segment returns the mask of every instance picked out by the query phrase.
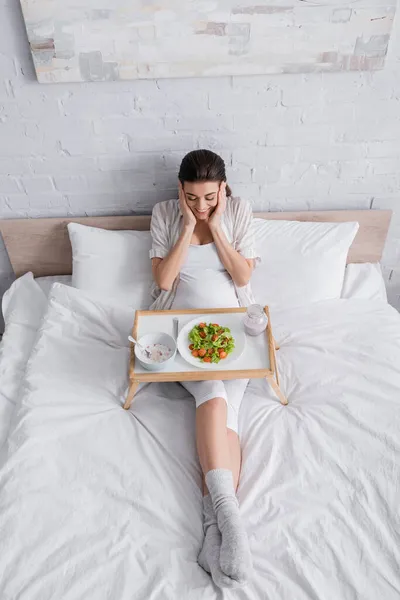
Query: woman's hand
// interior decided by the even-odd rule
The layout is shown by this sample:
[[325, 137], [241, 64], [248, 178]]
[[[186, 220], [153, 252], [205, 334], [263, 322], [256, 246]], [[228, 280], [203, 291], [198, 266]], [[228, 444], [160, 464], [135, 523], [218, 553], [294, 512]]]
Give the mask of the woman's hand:
[[[174, 245], [170, 250], [167, 256], [163, 258], [153, 258], [152, 263], [153, 275], [156, 282], [160, 289], [166, 291], [170, 291], [173, 287], [174, 283], [180, 272], [182, 266], [186, 260], [187, 254], [191, 241], [196, 223], [196, 218], [187, 204], [186, 200], [186, 196], [180, 181], [179, 183], [179, 201], [181, 210], [183, 217], [183, 226], [178, 239]], [[166, 222], [161, 225], [167, 227]]]
[[195, 216], [189, 207], [187, 203], [185, 193], [182, 185], [179, 180], [179, 199], [181, 211], [183, 216], [183, 220], [184, 228], [190, 229], [194, 230], [196, 223], [196, 218]]
[[226, 208], [226, 204], [227, 200], [226, 195], [226, 182], [221, 182], [218, 194], [218, 202], [216, 207], [209, 219], [209, 225], [211, 230], [220, 227], [221, 217], [224, 212]]

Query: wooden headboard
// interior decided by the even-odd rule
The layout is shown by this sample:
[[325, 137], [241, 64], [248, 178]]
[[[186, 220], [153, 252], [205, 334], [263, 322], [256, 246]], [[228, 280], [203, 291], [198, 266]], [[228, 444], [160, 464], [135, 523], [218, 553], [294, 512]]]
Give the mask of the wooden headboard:
[[[107, 216], [105, 217], [61, 218], [7, 220], [0, 220], [0, 228], [15, 274], [19, 276], [29, 271], [33, 272], [35, 276], [62, 275], [72, 273], [72, 256], [67, 227], [69, 221], [110, 230], [149, 230], [150, 216]], [[381, 258], [391, 218], [392, 212], [387, 210], [360, 210], [358, 211], [341, 211], [256, 213], [255, 216], [265, 219], [330, 222], [342, 222], [357, 221], [360, 226], [358, 233], [349, 251], [348, 263], [378, 262]]]

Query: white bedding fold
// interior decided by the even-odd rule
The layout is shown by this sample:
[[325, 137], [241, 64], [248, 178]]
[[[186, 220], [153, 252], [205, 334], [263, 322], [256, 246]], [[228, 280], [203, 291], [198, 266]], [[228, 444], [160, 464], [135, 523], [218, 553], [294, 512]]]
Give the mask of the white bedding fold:
[[5, 443], [27, 363], [36, 338], [37, 331], [47, 304], [46, 298], [34, 279], [32, 273], [28, 273], [16, 280], [2, 298], [2, 307], [6, 328], [0, 344], [0, 449]]
[[399, 591], [398, 483], [400, 474], [400, 316], [386, 304], [360, 301], [334, 301], [272, 315], [275, 334], [282, 346], [278, 353], [282, 384], [290, 405], [282, 407], [264, 381], [251, 381], [240, 414], [243, 465], [239, 496], [255, 562], [255, 582], [243, 591], [221, 594], [195, 561], [202, 541], [200, 470], [196, 456], [194, 436], [194, 404], [178, 384], [153, 384], [140, 389], [130, 412], [122, 410], [128, 360], [127, 338], [134, 311], [96, 302], [76, 290], [56, 284], [51, 292], [49, 306], [26, 372], [22, 394], [2, 462], [0, 474], [0, 530], [2, 534], [0, 561], [0, 596], [2, 600], [175, 600], [179, 599], [302, 600], [398, 599]]

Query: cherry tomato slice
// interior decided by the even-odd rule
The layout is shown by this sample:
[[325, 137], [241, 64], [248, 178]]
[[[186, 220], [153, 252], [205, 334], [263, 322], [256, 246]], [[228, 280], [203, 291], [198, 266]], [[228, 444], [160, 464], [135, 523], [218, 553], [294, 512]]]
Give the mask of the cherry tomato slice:
[[198, 357], [199, 355], [198, 351], [197, 350], [193, 350], [192, 352], [192, 356], [194, 357]]
[[220, 359], [225, 359], [227, 357], [227, 353], [224, 351], [220, 351], [219, 354]]
[[192, 343], [189, 347], [189, 348], [191, 351], [194, 350], [194, 346]]
[[205, 339], [206, 337], [206, 333], [204, 332], [200, 332], [199, 335], [202, 339]]
[[217, 334], [214, 334], [212, 337], [212, 341], [217, 341], [219, 337]]
[[211, 363], [211, 357], [209, 356], [205, 356], [203, 360], [203, 361], [207, 363]]
[[202, 348], [198, 350], [198, 356], [202, 358], [203, 357], [205, 357], [206, 353], [206, 349]]
[[198, 327], [200, 328], [204, 328], [206, 327], [206, 323], [202, 322], [203, 323], [200, 323]]

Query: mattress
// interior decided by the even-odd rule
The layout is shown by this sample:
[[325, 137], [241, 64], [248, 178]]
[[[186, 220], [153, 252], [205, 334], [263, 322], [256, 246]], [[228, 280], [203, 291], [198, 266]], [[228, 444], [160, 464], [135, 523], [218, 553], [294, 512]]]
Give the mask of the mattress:
[[400, 592], [398, 514], [398, 486], [400, 467], [400, 316], [383, 301], [343, 300], [324, 302], [290, 311], [275, 311], [270, 315], [279, 347], [278, 357], [282, 388], [290, 403], [284, 408], [263, 379], [250, 382], [239, 417], [244, 462], [238, 495], [254, 561], [254, 579], [244, 590], [221, 593], [196, 562], [202, 540], [201, 473], [195, 450], [194, 403], [179, 384], [152, 384], [140, 388], [130, 411], [121, 409], [127, 386], [128, 336], [134, 311], [95, 300], [74, 289], [58, 284], [52, 287], [44, 317], [38, 327], [19, 390], [16, 410], [0, 464], [0, 529], [2, 533], [0, 597], [5, 600], [110, 600], [228, 599], [237, 600], [309, 600], [398, 599]]

